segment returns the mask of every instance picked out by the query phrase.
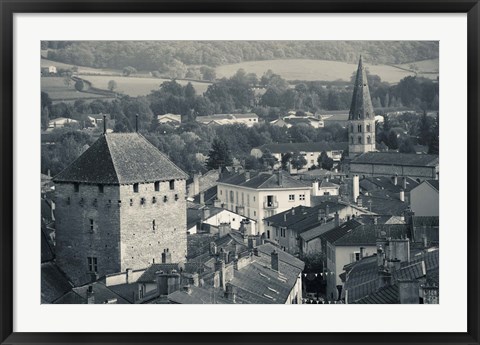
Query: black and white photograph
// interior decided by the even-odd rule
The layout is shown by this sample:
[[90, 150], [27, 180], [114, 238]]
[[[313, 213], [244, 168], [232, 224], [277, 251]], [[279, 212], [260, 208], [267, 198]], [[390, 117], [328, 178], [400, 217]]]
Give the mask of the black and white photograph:
[[313, 304], [321, 308], [326, 304], [441, 304], [439, 277], [439, 82], [439, 41], [308, 41], [302, 40], [212, 41], [41, 41], [39, 58], [41, 137], [41, 232], [31, 231], [41, 237], [41, 304]]

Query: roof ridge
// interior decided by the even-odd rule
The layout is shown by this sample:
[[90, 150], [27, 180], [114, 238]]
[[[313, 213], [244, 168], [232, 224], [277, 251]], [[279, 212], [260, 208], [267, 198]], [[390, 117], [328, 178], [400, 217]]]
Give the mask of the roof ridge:
[[104, 135], [107, 147], [109, 154], [109, 156], [112, 162], [113, 167], [118, 184], [120, 181], [118, 174], [118, 173], [115, 160], [112, 154], [110, 146], [109, 141], [107, 138], [107, 134], [105, 133]]

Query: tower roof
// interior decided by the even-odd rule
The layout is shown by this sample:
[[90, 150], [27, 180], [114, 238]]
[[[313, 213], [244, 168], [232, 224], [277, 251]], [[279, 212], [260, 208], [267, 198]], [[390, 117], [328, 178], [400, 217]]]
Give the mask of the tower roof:
[[370, 95], [366, 73], [364, 66], [363, 67], [362, 57], [360, 56], [354, 87], [351, 105], [349, 115], [349, 120], [368, 119], [374, 119], [375, 117]]
[[89, 148], [65, 169], [53, 178], [53, 182], [73, 182], [99, 184], [127, 184], [139, 182], [149, 182], [176, 179], [185, 179], [189, 176], [179, 168], [141, 135], [137, 133], [112, 133], [103, 135]]

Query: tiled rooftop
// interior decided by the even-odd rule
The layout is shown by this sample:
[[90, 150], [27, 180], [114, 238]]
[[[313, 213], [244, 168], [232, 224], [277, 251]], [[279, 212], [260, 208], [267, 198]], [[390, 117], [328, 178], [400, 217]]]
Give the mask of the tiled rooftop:
[[77, 159], [61, 172], [53, 178], [54, 182], [69, 182], [115, 184], [123, 184], [159, 181], [174, 179], [185, 179], [189, 177], [166, 156], [162, 153], [141, 135], [137, 133], [112, 133], [103, 135]]

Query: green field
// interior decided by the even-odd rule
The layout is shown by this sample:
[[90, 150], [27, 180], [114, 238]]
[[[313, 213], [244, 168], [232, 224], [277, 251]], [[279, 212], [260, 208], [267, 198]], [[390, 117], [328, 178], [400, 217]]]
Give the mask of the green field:
[[417, 69], [417, 75], [427, 78], [432, 78], [430, 79], [436, 78], [439, 74], [439, 60], [438, 58], [436, 59], [424, 60], [406, 64], [398, 65], [398, 67], [409, 69], [413, 67]]
[[[235, 64], [220, 66], [216, 68], [217, 78], [233, 76], [241, 67], [248, 73], [256, 73], [259, 77], [269, 69], [288, 80], [302, 80], [311, 81], [315, 80], [330, 81], [334, 81], [340, 79], [349, 81], [353, 72], [357, 70], [357, 65], [341, 62], [322, 60], [313, 60], [292, 59], [288, 60], [272, 60], [244, 62]], [[409, 75], [414, 75], [414, 71], [407, 71], [403, 69], [387, 65], [371, 65], [365, 63], [371, 73], [380, 76], [382, 80], [391, 83], [396, 83], [403, 78]], [[425, 60], [427, 61], [418, 62], [416, 66], [428, 66], [429, 71], [434, 71], [435, 67], [435, 60]], [[439, 74], [433, 75], [429, 73], [428, 77], [435, 78]], [[436, 59], [436, 69], [438, 74], [438, 58]], [[410, 64], [400, 66], [408, 69]]]
[[48, 93], [49, 97], [55, 102], [66, 101], [73, 101], [77, 99], [92, 99], [105, 98], [105, 96], [90, 93], [82, 92], [77, 91], [74, 87], [73, 81], [70, 86], [65, 85], [63, 77], [41, 77], [41, 91]]
[[[82, 78], [92, 82], [92, 86], [102, 89], [107, 89], [108, 83], [111, 80], [116, 81], [118, 87], [115, 91], [134, 97], [148, 95], [153, 90], [158, 89], [163, 82], [168, 81], [168, 79], [134, 77], [112, 76], [87, 76], [83, 75]], [[197, 93], [198, 94], [203, 94], [211, 83], [191, 82]], [[185, 85], [189, 82], [185, 80], [177, 80], [178, 84]]]

